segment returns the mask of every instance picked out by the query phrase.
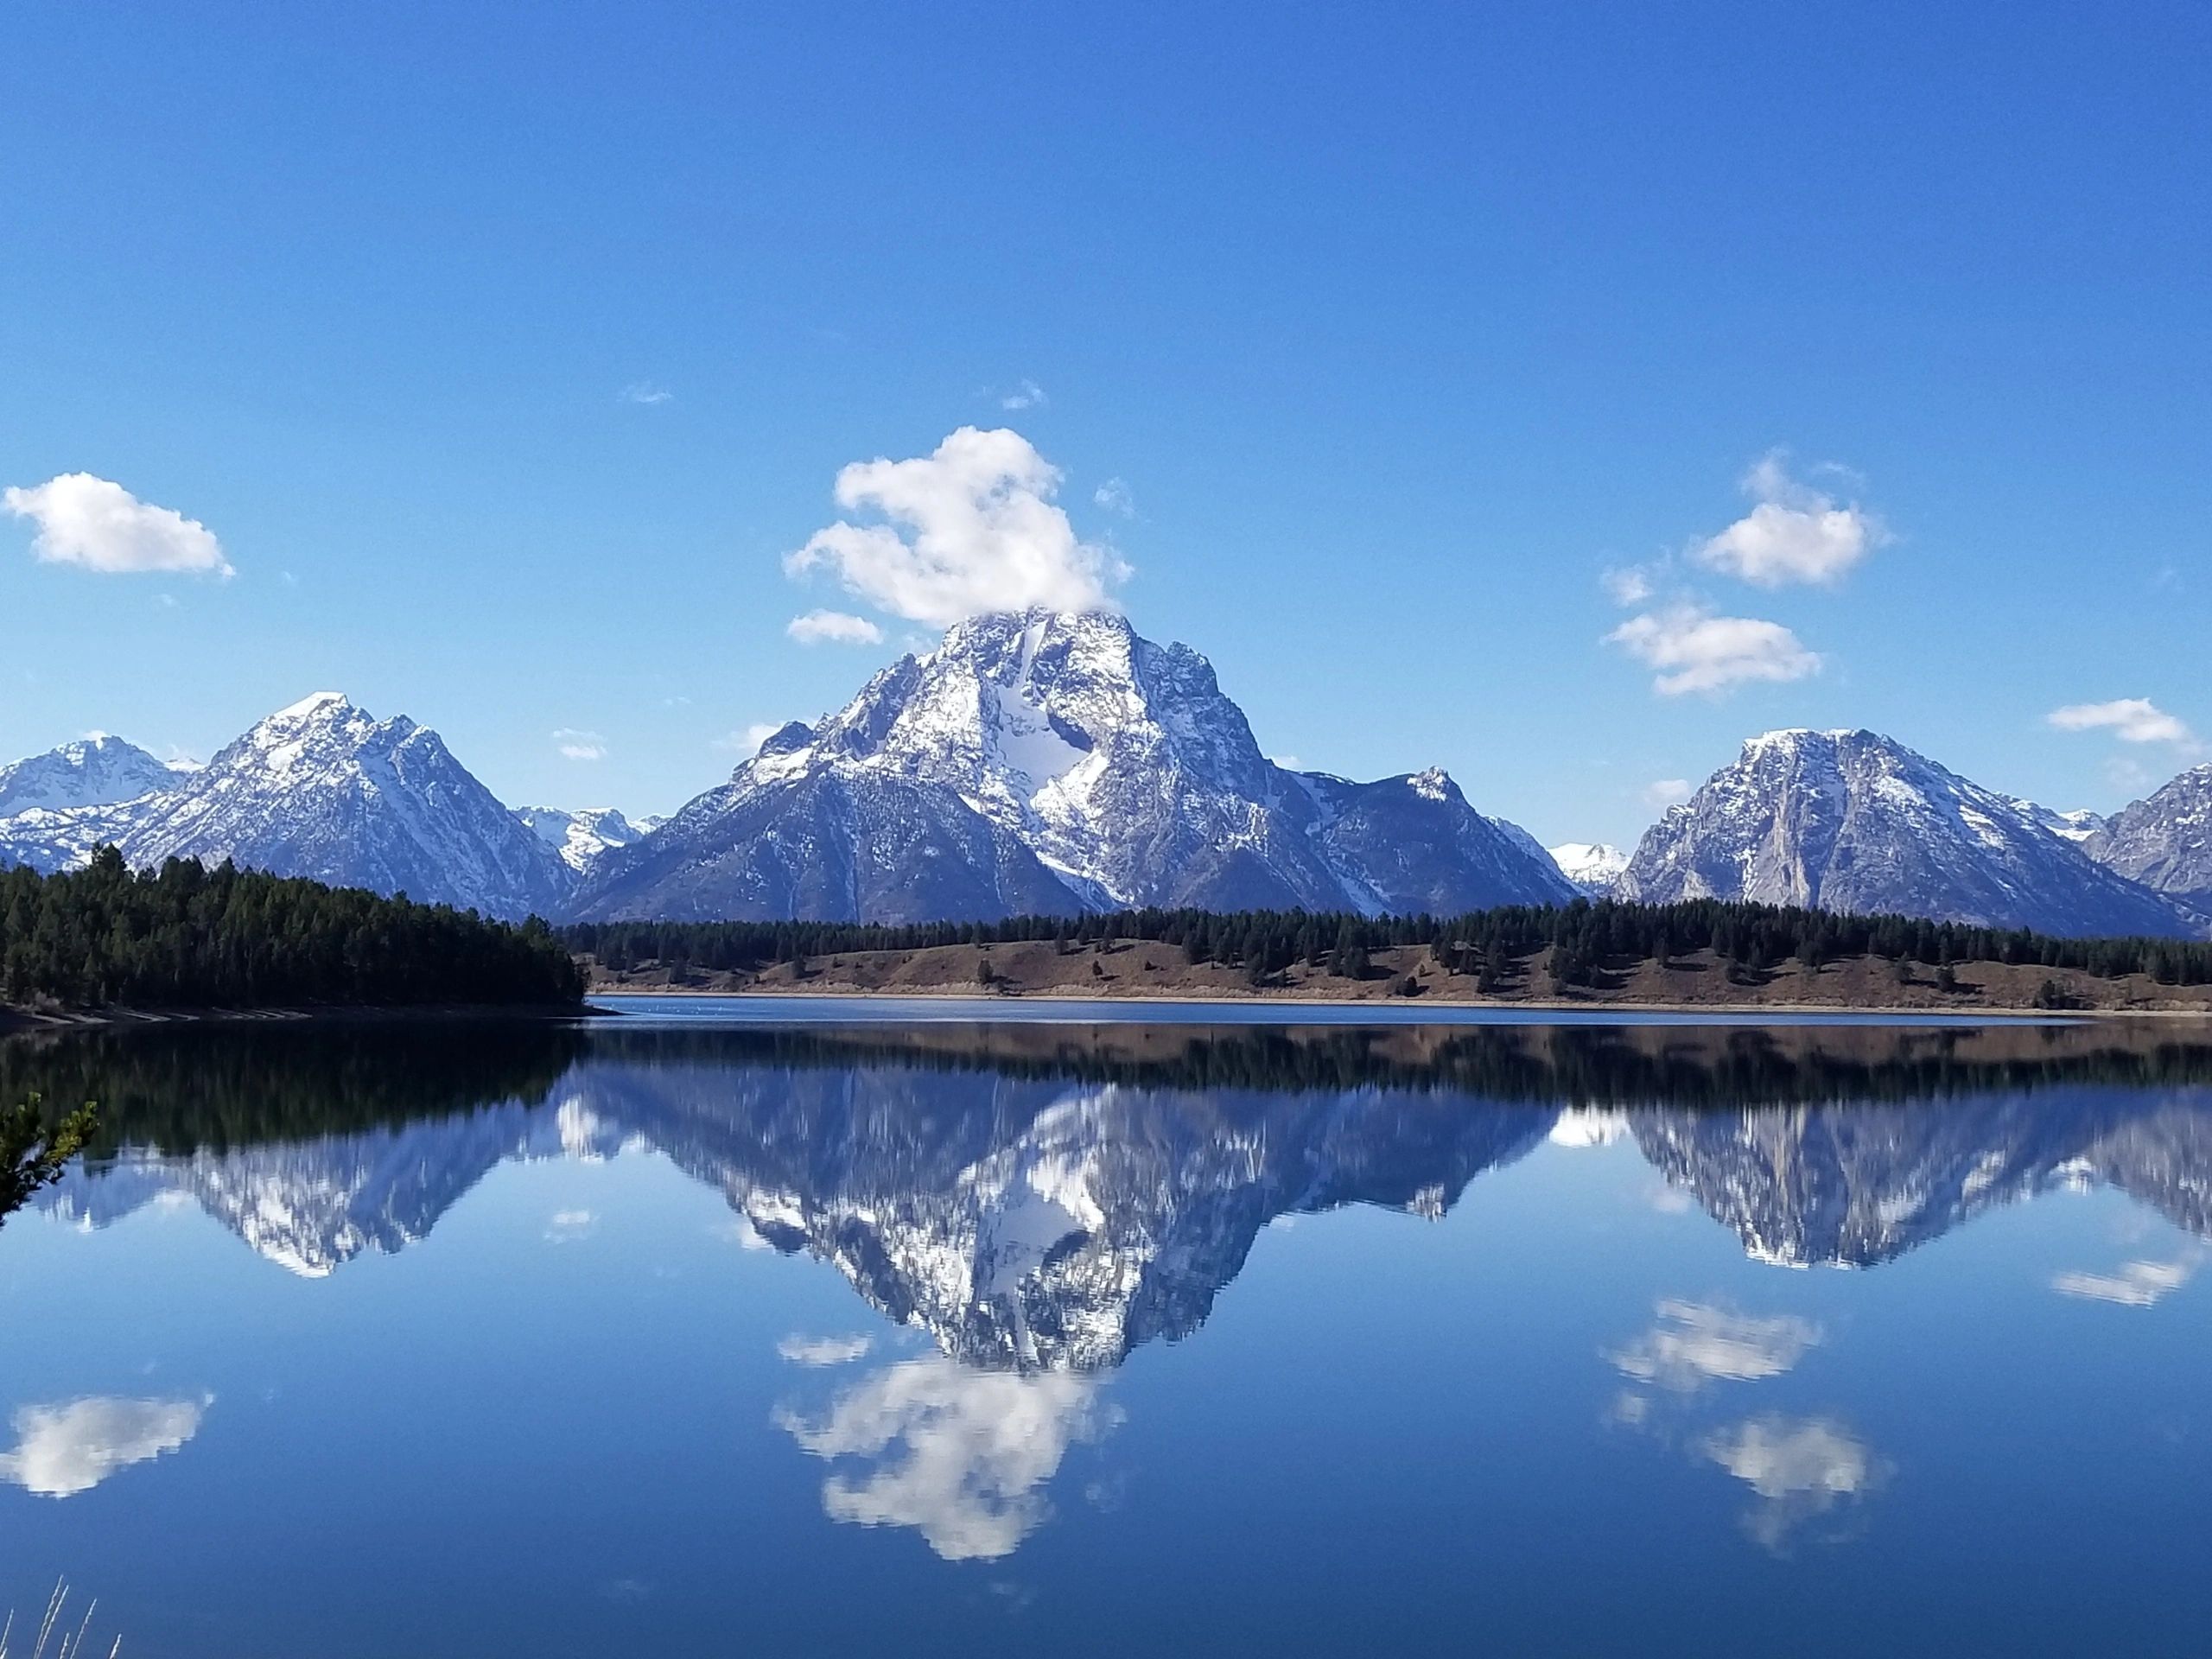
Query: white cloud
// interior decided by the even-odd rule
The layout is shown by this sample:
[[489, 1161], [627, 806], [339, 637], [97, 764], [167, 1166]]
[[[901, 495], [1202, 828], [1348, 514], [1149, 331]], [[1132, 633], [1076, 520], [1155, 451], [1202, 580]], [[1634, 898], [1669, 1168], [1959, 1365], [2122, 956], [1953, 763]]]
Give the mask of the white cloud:
[[1713, 615], [1699, 606], [1686, 603], [1633, 617], [1605, 636], [1606, 642], [1621, 645], [1643, 664], [1660, 671], [1654, 681], [1654, 690], [1669, 696], [1696, 692], [1718, 694], [1745, 682], [1793, 682], [1819, 672], [1823, 661], [1784, 626], [1767, 620]]
[[558, 753], [564, 758], [574, 761], [594, 762], [605, 759], [608, 752], [605, 738], [599, 734], [572, 728], [558, 728], [551, 734]]
[[1093, 500], [1096, 505], [1126, 518], [1134, 517], [1135, 512], [1132, 490], [1123, 480], [1116, 476], [1107, 480], [1094, 491]]
[[852, 463], [840, 471], [836, 498], [847, 511], [878, 512], [890, 523], [860, 525], [844, 520], [819, 531], [784, 562], [786, 574], [798, 578], [821, 568], [834, 571], [847, 591], [887, 613], [941, 627], [981, 612], [1041, 607], [1077, 611], [1109, 604], [1107, 588], [1130, 574], [1113, 550], [1078, 540], [1065, 512], [1052, 502], [1063, 475], [1016, 432], [963, 427], [925, 458]]
[[1623, 607], [1633, 607], [1649, 601], [1657, 590], [1653, 569], [1644, 565], [1609, 569], [1601, 575], [1600, 584], [1612, 601]]
[[2046, 716], [2048, 723], [2056, 729], [2072, 732], [2109, 729], [2122, 741], [2139, 744], [2159, 742], [2186, 747], [2196, 747], [2196, 735], [2183, 721], [2143, 698], [2126, 698], [2096, 703], [2073, 704], [2056, 709]]
[[618, 394], [618, 401], [632, 404], [649, 406], [664, 404], [673, 400], [673, 393], [666, 388], [649, 380], [639, 380], [625, 386]]
[[0, 501], [12, 516], [33, 519], [39, 528], [32, 546], [35, 556], [42, 562], [74, 564], [101, 573], [177, 572], [231, 577], [236, 573], [207, 527], [172, 510], [143, 502], [118, 484], [86, 474], [64, 474], [33, 488], [10, 487], [0, 493]]
[[546, 1240], [552, 1243], [563, 1243], [585, 1237], [595, 1230], [597, 1220], [596, 1213], [588, 1209], [570, 1209], [556, 1211], [550, 1217], [544, 1234]]
[[1793, 1315], [1758, 1319], [1733, 1314], [1712, 1305], [1668, 1300], [1656, 1304], [1657, 1322], [1628, 1345], [1605, 1357], [1626, 1376], [1681, 1393], [1694, 1392], [1713, 1381], [1757, 1381], [1780, 1376], [1790, 1370], [1821, 1338], [1819, 1327]]
[[1662, 810], [1689, 801], [1695, 791], [1688, 779], [1673, 778], [1656, 779], [1645, 785], [1641, 792], [1640, 798], [1646, 806], [1656, 810]]
[[2051, 1287], [2060, 1294], [2130, 1306], [2150, 1307], [2183, 1287], [2194, 1274], [2198, 1262], [2185, 1258], [2169, 1262], [2134, 1261], [2127, 1262], [2113, 1275], [2077, 1271], [2061, 1272], [2052, 1279]]
[[1768, 1415], [1740, 1422], [1707, 1437], [1699, 1446], [1702, 1454], [1750, 1486], [1762, 1502], [1745, 1519], [1745, 1529], [1759, 1543], [1779, 1554], [1798, 1527], [1845, 1502], [1861, 1500], [1878, 1488], [1889, 1471], [1865, 1444], [1840, 1425], [1825, 1419], [1796, 1420]]
[[808, 1338], [793, 1333], [778, 1343], [778, 1352], [784, 1359], [804, 1366], [820, 1368], [850, 1363], [865, 1357], [873, 1348], [872, 1338], [858, 1334], [842, 1337]]
[[37, 1494], [62, 1499], [91, 1490], [122, 1468], [177, 1450], [195, 1434], [212, 1395], [192, 1401], [90, 1396], [63, 1403], [25, 1407], [15, 1412], [11, 1424], [18, 1438], [16, 1450], [0, 1454], [0, 1478]]
[[874, 622], [856, 615], [824, 609], [817, 609], [791, 619], [785, 629], [788, 637], [803, 645], [826, 643], [877, 645], [883, 639], [882, 630]]
[[1691, 550], [1694, 562], [1764, 587], [1838, 582], [1872, 550], [1890, 539], [1879, 521], [1857, 505], [1840, 505], [1830, 497], [1788, 476], [1778, 451], [1757, 462], [1742, 483], [1756, 504], [1751, 512]]
[[1009, 411], [1019, 411], [1045, 406], [1049, 401], [1044, 390], [1033, 379], [1023, 378], [1015, 389], [1001, 398], [1001, 407]]
[[782, 728], [778, 722], [753, 722], [712, 741], [712, 747], [748, 756], [756, 753], [766, 739]]
[[806, 1452], [826, 1459], [851, 1457], [872, 1460], [873, 1467], [861, 1478], [835, 1473], [823, 1484], [823, 1509], [833, 1519], [859, 1524], [912, 1527], [945, 1560], [994, 1560], [1011, 1553], [1052, 1511], [1040, 1489], [1057, 1471], [1071, 1444], [1096, 1439], [1118, 1422], [1118, 1415], [1098, 1404], [1096, 1380], [1071, 1373], [1022, 1374], [978, 1371], [935, 1355], [895, 1364], [863, 1380], [836, 1400], [825, 1418], [813, 1422], [784, 1411], [776, 1418]]

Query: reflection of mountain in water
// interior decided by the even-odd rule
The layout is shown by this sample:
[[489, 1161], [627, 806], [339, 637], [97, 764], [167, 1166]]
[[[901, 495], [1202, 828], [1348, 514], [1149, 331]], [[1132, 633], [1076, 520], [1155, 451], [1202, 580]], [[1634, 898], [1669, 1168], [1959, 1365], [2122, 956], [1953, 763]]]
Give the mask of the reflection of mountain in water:
[[717, 1190], [772, 1244], [830, 1260], [887, 1316], [929, 1330], [949, 1356], [995, 1370], [1090, 1371], [1116, 1363], [1135, 1345], [1194, 1331], [1269, 1220], [1357, 1203], [1440, 1215], [1481, 1172], [1523, 1155], [1571, 1105], [1618, 1113], [1652, 1164], [1768, 1260], [1874, 1264], [1929, 1241], [1982, 1210], [2063, 1182], [2107, 1182], [2201, 1235], [2212, 1222], [2212, 1052], [2112, 1030], [1791, 1033], [1537, 1030], [1242, 1033], [1116, 1028], [1084, 1043], [1069, 1030], [968, 1032], [940, 1027], [907, 1034], [519, 1031], [427, 1044], [418, 1033], [232, 1033], [0, 1052], [0, 1083], [118, 1103], [109, 1123], [123, 1147], [48, 1194], [46, 1207], [100, 1225], [168, 1193], [191, 1197], [270, 1259], [309, 1274], [416, 1240], [499, 1160], [652, 1147]]

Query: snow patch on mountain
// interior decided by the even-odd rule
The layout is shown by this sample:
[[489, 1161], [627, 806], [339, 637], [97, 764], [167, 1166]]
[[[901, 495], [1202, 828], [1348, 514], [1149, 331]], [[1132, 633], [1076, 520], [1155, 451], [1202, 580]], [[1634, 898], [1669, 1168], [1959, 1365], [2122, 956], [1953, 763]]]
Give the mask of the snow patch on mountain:
[[1548, 855], [1568, 880], [1586, 894], [1595, 897], [1608, 895], [1630, 861], [1630, 855], [1610, 844], [1567, 842], [1547, 849]]
[[608, 850], [634, 843], [664, 820], [632, 821], [613, 807], [588, 807], [572, 810], [542, 806], [513, 808], [513, 816], [562, 858], [563, 861], [581, 875], [590, 871]]

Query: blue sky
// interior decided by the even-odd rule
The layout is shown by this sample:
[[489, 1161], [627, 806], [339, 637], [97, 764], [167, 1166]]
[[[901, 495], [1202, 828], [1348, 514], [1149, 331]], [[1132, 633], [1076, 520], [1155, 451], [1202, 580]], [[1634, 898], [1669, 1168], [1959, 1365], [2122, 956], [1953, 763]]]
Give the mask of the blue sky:
[[[726, 773], [748, 728], [835, 708], [934, 612], [846, 590], [836, 559], [795, 580], [783, 561], [850, 511], [832, 493], [849, 462], [931, 456], [959, 428], [1010, 429], [1053, 468], [1068, 539], [1145, 632], [1205, 649], [1270, 752], [1363, 777], [1443, 763], [1478, 801], [1553, 840], [1634, 837], [1656, 783], [1702, 778], [1758, 729], [1871, 724], [1981, 781], [2063, 805], [2113, 806], [2193, 760], [2212, 720], [2203, 647], [2212, 614], [2212, 14], [2201, 6], [1307, 8], [927, 8], [99, 6], [29, 0], [10, 9], [0, 56], [0, 607], [19, 652], [0, 697], [0, 754], [27, 753], [93, 728], [202, 754], [266, 711], [323, 686], [431, 723], [505, 799], [665, 810]], [[798, 644], [786, 625], [818, 607], [869, 620], [881, 645]], [[118, 498], [39, 490], [78, 473], [130, 493]], [[2052, 710], [2143, 699], [2073, 730]]]

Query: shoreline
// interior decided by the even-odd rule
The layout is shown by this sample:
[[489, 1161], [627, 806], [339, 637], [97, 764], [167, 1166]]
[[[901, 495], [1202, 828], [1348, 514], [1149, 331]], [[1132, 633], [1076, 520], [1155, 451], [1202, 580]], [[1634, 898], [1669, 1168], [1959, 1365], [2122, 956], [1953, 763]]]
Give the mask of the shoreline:
[[418, 1020], [462, 1021], [510, 1019], [538, 1021], [573, 1020], [592, 1014], [588, 1002], [557, 1007], [491, 1004], [274, 1006], [247, 1008], [149, 1008], [130, 1007], [37, 1009], [0, 1004], [0, 1037], [34, 1033], [60, 1033], [80, 1030], [146, 1029], [178, 1026], [257, 1024], [290, 1026], [310, 1024], [382, 1023]]
[[[881, 1003], [915, 1001], [1009, 1006], [1124, 1004], [1179, 1007], [1267, 1007], [1389, 1013], [1391, 1024], [1420, 1023], [1414, 1016], [1423, 1008], [1484, 1013], [1698, 1015], [1719, 1022], [1759, 1023], [1765, 1016], [1858, 1015], [1907, 1022], [1916, 1017], [1947, 1025], [1978, 1020], [2054, 1025], [2128, 1019], [2212, 1022], [2212, 1008], [2043, 1009], [2016, 1006], [1939, 1007], [1839, 1002], [1689, 1002], [1591, 999], [1585, 1001], [1456, 998], [1342, 997], [1135, 991], [1083, 995], [1054, 991], [993, 993], [944, 988], [902, 988], [896, 990], [760, 986], [726, 989], [663, 986], [594, 985], [586, 1000], [610, 997], [664, 998], [671, 1000]], [[620, 1011], [600, 1011], [603, 1017], [620, 1017]]]

